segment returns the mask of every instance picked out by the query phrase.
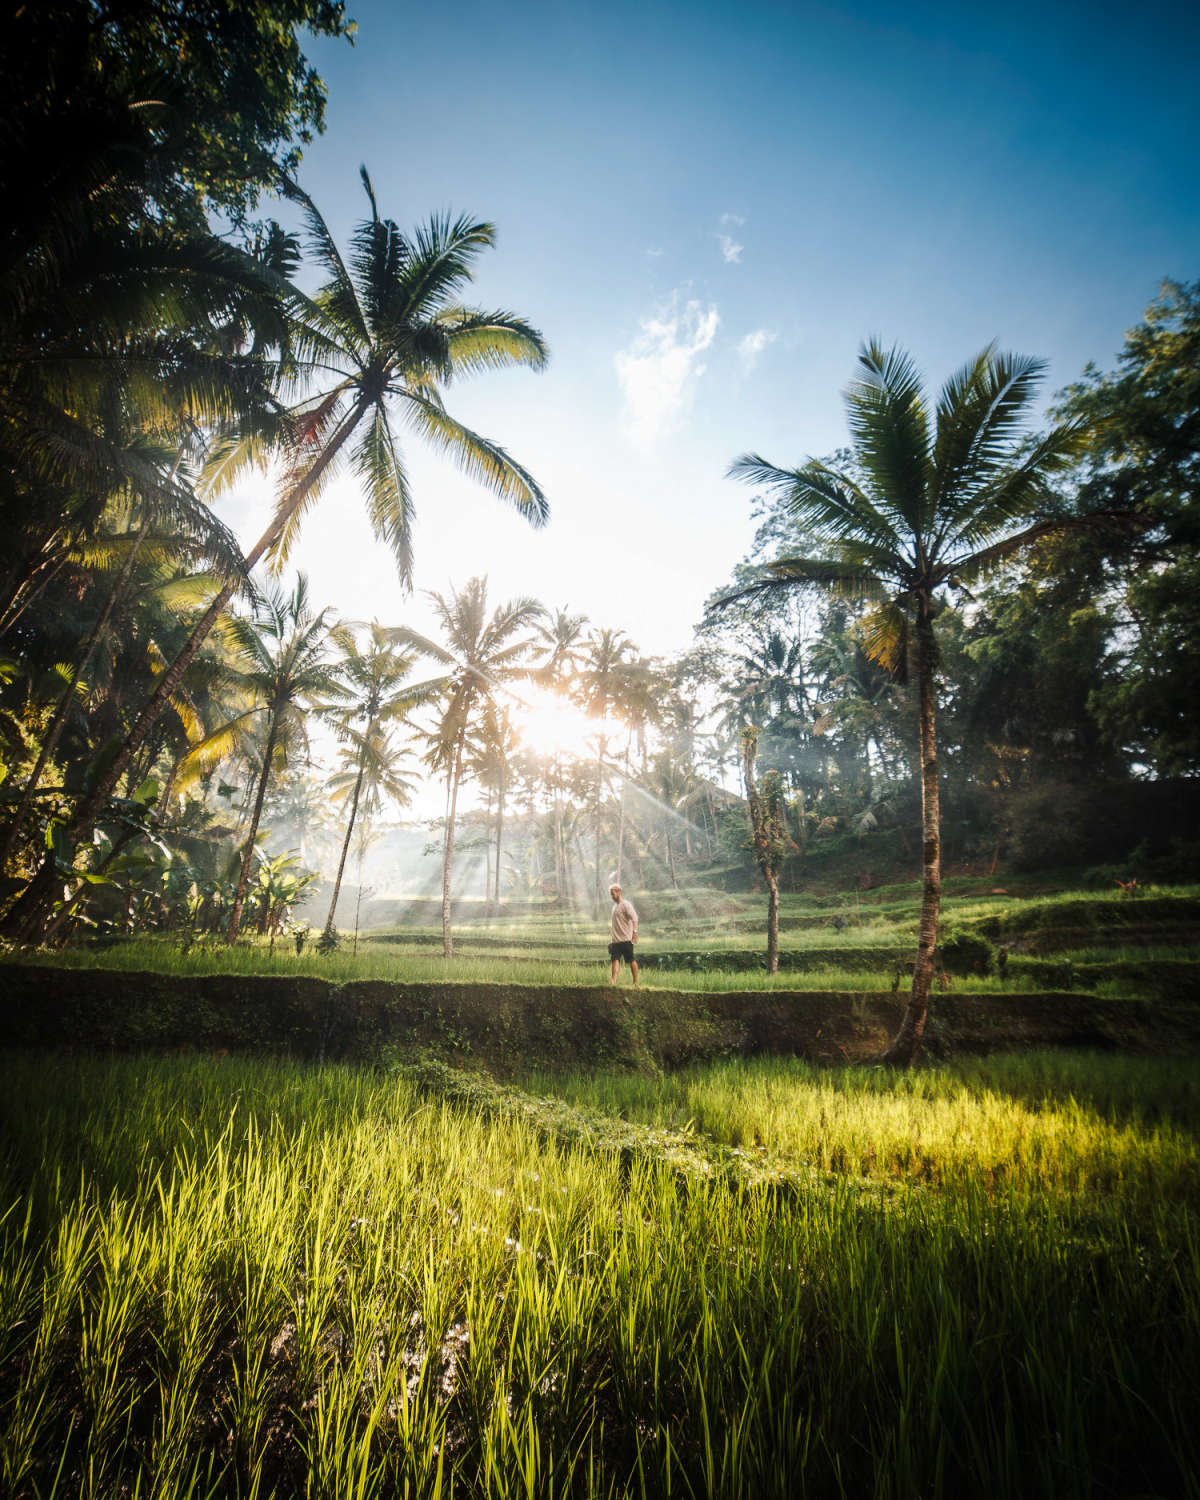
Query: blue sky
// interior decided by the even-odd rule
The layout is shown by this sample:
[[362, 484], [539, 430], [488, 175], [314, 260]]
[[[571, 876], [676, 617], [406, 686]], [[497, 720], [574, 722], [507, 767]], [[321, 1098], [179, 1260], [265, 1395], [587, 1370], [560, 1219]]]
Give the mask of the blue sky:
[[[482, 376], [452, 392], [452, 411], [505, 445], [542, 480], [554, 515], [539, 534], [414, 443], [409, 451], [418, 504], [416, 588], [441, 588], [487, 571], [496, 597], [529, 593], [627, 631], [650, 653], [685, 648], [705, 596], [725, 580], [751, 539], [750, 493], [721, 477], [732, 458], [750, 449], [788, 466], [846, 441], [839, 393], [868, 334], [908, 347], [934, 386], [986, 342], [1048, 359], [1047, 398], [1093, 360], [1108, 367], [1162, 278], [1200, 275], [1199, 96], [1193, 76], [1200, 26], [1192, 6], [1022, 5], [977, 13], [971, 5], [635, 4], [464, 3], [415, 11], [383, 0], [357, 0], [357, 45], [309, 45], [329, 88], [328, 132], [308, 149], [299, 177], [341, 236], [364, 211], [357, 166], [367, 163], [382, 210], [407, 225], [445, 208], [494, 220], [499, 243], [480, 268], [475, 301], [521, 312], [544, 331], [554, 356], [547, 372]], [[421, 599], [404, 600], [386, 556], [372, 547], [350, 479], [324, 498], [294, 559], [311, 574], [316, 595], [346, 614], [427, 625]], [[251, 485], [228, 515], [248, 538], [264, 501]]]

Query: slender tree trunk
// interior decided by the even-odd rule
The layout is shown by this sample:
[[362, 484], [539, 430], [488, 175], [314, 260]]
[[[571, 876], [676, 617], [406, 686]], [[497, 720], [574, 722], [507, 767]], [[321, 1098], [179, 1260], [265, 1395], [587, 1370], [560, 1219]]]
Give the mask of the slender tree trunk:
[[751, 824], [754, 856], [768, 888], [768, 910], [766, 972], [770, 974], [778, 973], [778, 922], [779, 904], [778, 871], [786, 845], [786, 819], [783, 806], [782, 789], [774, 772], [768, 774], [764, 782], [766, 793], [760, 792], [755, 778], [755, 766], [759, 730], [748, 725], [742, 732], [742, 755], [743, 775]]
[[485, 870], [485, 884], [482, 904], [484, 913], [488, 914], [492, 899], [492, 868], [491, 859], [492, 837], [492, 792], [489, 787], [488, 791], [484, 822]]
[[566, 852], [563, 838], [561, 812], [561, 788], [559, 784], [559, 766], [557, 753], [555, 759], [554, 828], [556, 871], [556, 904], [561, 907], [565, 905], [567, 896], [566, 883]]
[[626, 776], [622, 778], [619, 808], [617, 849], [616, 858], [616, 884], [622, 885], [622, 878], [623, 855], [625, 836], [626, 810], [626, 798], [628, 778]]
[[768, 887], [768, 907], [766, 972], [771, 975], [778, 973], [779, 961], [779, 887], [777, 875], [773, 870], [768, 870], [765, 874]]
[[455, 834], [455, 824], [457, 795], [461, 775], [465, 730], [461, 730], [458, 736], [449, 797], [443, 864], [442, 901], [442, 918], [444, 957], [448, 959], [453, 956], [453, 947], [451, 927], [451, 881]]
[[165, 815], [171, 799], [175, 782], [181, 765], [188, 752], [186, 748], [184, 752], [174, 760], [165, 782], [157, 805], [161, 813]]
[[[0, 639], [13, 629], [27, 609], [36, 601], [69, 560], [66, 543], [61, 544], [56, 552], [50, 549], [59, 533], [56, 529], [44, 542], [40, 560], [28, 564], [22, 572], [19, 562], [7, 575], [3, 592], [3, 605], [0, 609]], [[44, 576], [37, 579], [38, 572]]]
[[936, 735], [936, 694], [934, 678], [934, 644], [929, 600], [921, 600], [915, 635], [916, 672], [919, 696], [919, 726], [921, 767], [923, 883], [918, 945], [910, 995], [898, 1033], [878, 1060], [907, 1067], [919, 1053], [925, 1027], [934, 969], [940, 907], [940, 815]]
[[592, 832], [595, 838], [595, 876], [592, 882], [592, 907], [591, 914], [595, 921], [600, 921], [600, 803], [604, 793], [604, 758], [607, 752], [607, 739], [601, 738], [595, 756], [595, 813], [592, 819]]
[[365, 773], [365, 760], [360, 754], [360, 766], [354, 789], [347, 828], [343, 843], [332, 896], [326, 923], [326, 931], [334, 931], [336, 909], [359, 803], [360, 795]]
[[594, 824], [594, 868], [593, 891], [593, 918], [598, 920], [601, 908], [601, 839], [599, 815], [599, 806], [597, 806]]
[[149, 515], [147, 511], [128, 555], [89, 636], [82, 657], [71, 673], [70, 679], [56, 707], [34, 767], [28, 779], [17, 808], [6, 832], [0, 856], [0, 870], [7, 869], [28, 811], [41, 781], [42, 774], [60, 739], [77, 685], [88, 669], [105, 630], [123, 593], [138, 552], [149, 528]]
[[502, 840], [504, 823], [505, 789], [503, 770], [498, 793], [496, 839], [495, 907], [494, 914], [499, 915], [501, 899], [501, 867]]
[[[120, 779], [170, 701], [186, 671], [237, 588], [236, 580], [222, 586], [173, 663], [161, 676], [154, 691], [106, 772], [98, 778], [93, 790], [74, 811], [67, 828], [67, 837], [75, 845], [90, 831]], [[369, 404], [361, 398], [336, 428], [322, 452], [299, 484], [291, 491], [286, 509], [277, 514], [243, 562], [247, 575], [276, 542], [284, 528], [352, 432]], [[6, 916], [2, 931], [25, 941], [36, 941], [42, 933], [56, 883], [52, 857], [48, 857]]]
[[260, 818], [270, 774], [279, 716], [273, 711], [266, 743], [261, 776], [259, 781], [237, 888], [232, 909], [226, 938], [227, 944], [232, 945], [238, 936]]

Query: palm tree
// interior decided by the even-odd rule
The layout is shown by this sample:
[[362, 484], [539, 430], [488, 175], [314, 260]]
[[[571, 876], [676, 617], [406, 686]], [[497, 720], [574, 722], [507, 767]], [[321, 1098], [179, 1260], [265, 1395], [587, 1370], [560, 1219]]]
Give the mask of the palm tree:
[[373, 622], [368, 628], [367, 649], [360, 648], [353, 626], [344, 624], [333, 628], [329, 637], [342, 656], [336, 667], [344, 689], [352, 699], [332, 712], [331, 719], [355, 769], [349, 794], [350, 809], [326, 924], [326, 932], [332, 932], [347, 857], [365, 783], [407, 802], [407, 784], [400, 776], [395, 750], [383, 732], [431, 695], [423, 686], [402, 687], [416, 661], [415, 655], [396, 649], [402, 633]]
[[453, 956], [451, 928], [451, 881], [458, 793], [466, 769], [468, 738], [480, 730], [482, 713], [505, 683], [530, 674], [526, 661], [536, 642], [531, 633], [545, 614], [544, 606], [530, 598], [518, 598], [498, 606], [489, 617], [487, 610], [486, 577], [471, 579], [461, 591], [451, 590], [447, 597], [431, 591], [429, 595], [445, 635], [445, 647], [409, 631], [406, 638], [449, 668], [438, 684], [445, 700], [439, 719], [430, 735], [431, 747], [425, 758], [433, 769], [445, 772], [447, 780], [447, 807], [443, 857], [442, 910], [444, 956]]
[[325, 934], [334, 934], [334, 918], [352, 835], [357, 823], [360, 829], [359, 886], [361, 899], [361, 863], [371, 819], [377, 816], [387, 800], [407, 807], [414, 790], [414, 779], [404, 770], [404, 762], [411, 758], [411, 751], [393, 741], [393, 730], [377, 722], [370, 733], [353, 729], [340, 749], [344, 768], [329, 779], [328, 788], [332, 800], [337, 803], [350, 802], [350, 809]]
[[254, 704], [209, 736], [191, 753], [197, 764], [215, 765], [255, 722], [266, 727], [260, 766], [226, 938], [231, 945], [238, 936], [268, 782], [276, 764], [286, 764], [292, 750], [308, 744], [304, 704], [325, 703], [345, 693], [327, 653], [329, 633], [325, 609], [314, 615], [309, 603], [307, 580], [301, 573], [290, 596], [273, 587], [257, 605], [252, 618], [240, 617], [231, 625], [231, 635], [242, 658], [239, 682]]
[[[566, 607], [560, 607], [537, 627], [544, 654], [533, 675], [534, 681], [551, 691], [560, 693], [578, 670], [586, 654], [584, 628], [588, 622], [587, 615], [570, 613]], [[553, 755], [546, 762], [553, 793], [556, 906], [562, 907], [567, 899], [567, 853], [563, 837], [562, 816], [562, 781], [559, 748], [555, 747]]]
[[[435, 444], [535, 525], [545, 524], [549, 510], [537, 482], [503, 448], [457, 421], [446, 409], [440, 387], [476, 371], [522, 364], [539, 370], [546, 362], [546, 347], [539, 332], [514, 314], [471, 309], [458, 300], [479, 255], [495, 241], [490, 223], [438, 216], [407, 237], [393, 220], [381, 218], [365, 168], [361, 174], [371, 213], [354, 231], [348, 266], [317, 208], [296, 186], [288, 189], [305, 212], [310, 250], [326, 280], [311, 298], [292, 288], [289, 297], [298, 378], [327, 377], [292, 410], [289, 461], [273, 519], [243, 561], [246, 573], [268, 554], [277, 566], [284, 564], [304, 517], [345, 451], [364, 486], [373, 533], [394, 552], [403, 585], [411, 586], [413, 503], [395, 426], [399, 422]], [[76, 842], [88, 831], [157, 720], [195, 653], [232, 596], [236, 581], [223, 585], [149, 699], [108, 766], [73, 813], [66, 833]], [[37, 935], [54, 892], [54, 868], [48, 862], [7, 916], [6, 927], [27, 939]], [[210, 469], [212, 490], [232, 480], [241, 462], [262, 452], [256, 433], [224, 449]]]
[[587, 642], [588, 652], [573, 684], [580, 706], [598, 723], [595, 741], [597, 749], [593, 804], [594, 867], [593, 874], [593, 916], [599, 918], [602, 885], [600, 823], [604, 776], [608, 755], [609, 732], [608, 720], [621, 703], [627, 690], [632, 670], [631, 656], [638, 650], [623, 631], [605, 628], [593, 632]]
[[998, 353], [989, 346], [947, 382], [932, 413], [922, 393], [919, 375], [907, 354], [870, 343], [859, 355], [860, 375], [845, 392], [856, 465], [851, 473], [812, 459], [796, 470], [779, 469], [758, 455], [743, 455], [730, 468], [731, 477], [779, 492], [824, 556], [781, 558], [768, 566], [765, 577], [716, 601], [718, 608], [736, 599], [813, 584], [842, 597], [868, 602], [863, 638], [868, 654], [890, 668], [907, 659], [917, 689], [922, 789], [923, 888], [918, 947], [911, 991], [899, 1031], [882, 1058], [906, 1066], [919, 1050], [927, 1013], [940, 909], [940, 829], [936, 743], [936, 621], [942, 589], [966, 585], [1066, 523], [1029, 519], [1050, 500], [1046, 479], [1068, 467], [1082, 450], [1081, 428], [1063, 426], [1018, 447], [1020, 431], [1044, 365], [1036, 359]]
[[747, 725], [760, 725], [771, 721], [803, 716], [807, 705], [804, 678], [804, 641], [797, 636], [789, 640], [776, 628], [766, 628], [760, 637], [734, 656], [735, 676], [729, 687], [733, 697], [727, 721], [731, 729], [739, 731]]
[[488, 814], [490, 818], [493, 795], [496, 803], [495, 827], [496, 839], [494, 890], [489, 889], [486, 898], [490, 912], [498, 913], [501, 896], [501, 869], [505, 808], [511, 780], [512, 760], [521, 748], [521, 736], [512, 721], [510, 709], [499, 705], [493, 700], [485, 706], [477, 750], [470, 768], [472, 773], [488, 793]]

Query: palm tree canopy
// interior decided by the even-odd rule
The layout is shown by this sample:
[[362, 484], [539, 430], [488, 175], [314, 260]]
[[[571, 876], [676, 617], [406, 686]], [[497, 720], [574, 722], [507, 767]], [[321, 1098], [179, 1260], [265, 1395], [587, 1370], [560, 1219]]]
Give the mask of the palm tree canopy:
[[367, 625], [365, 640], [360, 645], [359, 634], [363, 627], [344, 621], [332, 627], [328, 637], [338, 653], [337, 670], [344, 701], [326, 709], [336, 733], [343, 741], [352, 736], [356, 719], [364, 722], [363, 734], [370, 738], [377, 728], [400, 721], [435, 694], [435, 688], [429, 683], [413, 684], [407, 682], [420, 653], [412, 649], [406, 632], [401, 627], [385, 627], [376, 620]]
[[327, 786], [332, 800], [339, 804], [353, 798], [356, 786], [360, 786], [359, 814], [368, 819], [377, 816], [386, 802], [391, 801], [403, 807], [408, 805], [419, 783], [406, 767], [412, 760], [411, 752], [395, 740], [393, 730], [376, 726], [370, 734], [351, 729], [339, 751], [342, 768], [328, 779]]
[[906, 610], [948, 583], [968, 583], [1063, 523], [1051, 518], [1029, 522], [1051, 499], [1047, 479], [1072, 465], [1082, 450], [1084, 435], [1079, 424], [1066, 425], [1022, 442], [1029, 409], [1044, 363], [987, 348], [950, 378], [931, 411], [912, 360], [904, 352], [870, 343], [859, 354], [859, 374], [845, 394], [854, 444], [856, 472], [834, 469], [814, 458], [795, 470], [780, 469], [756, 454], [743, 455], [730, 467], [729, 476], [776, 491], [825, 556], [779, 558], [761, 580], [719, 598], [717, 608], [753, 594], [810, 583], [832, 593], [875, 605], [865, 636], [868, 649], [880, 660], [895, 656]]
[[426, 760], [437, 770], [447, 766], [453, 745], [474, 726], [477, 707], [492, 700], [494, 693], [519, 677], [532, 674], [526, 660], [536, 644], [533, 633], [545, 616], [545, 607], [532, 598], [520, 597], [498, 605], [488, 614], [486, 577], [475, 577], [462, 588], [443, 595], [431, 590], [428, 595], [442, 628], [445, 645], [413, 632], [404, 632], [409, 641], [448, 668], [444, 675], [428, 684], [443, 696], [443, 706]]
[[227, 675], [245, 705], [239, 713], [210, 733], [190, 750], [182, 768], [186, 774], [210, 769], [251, 736], [260, 718], [276, 726], [272, 760], [284, 765], [293, 749], [308, 746], [307, 717], [302, 707], [305, 702], [329, 705], [347, 696], [336, 665], [329, 660], [327, 610], [312, 613], [306, 576], [300, 574], [290, 595], [273, 586], [257, 601], [253, 617], [234, 617], [226, 632], [238, 659]]
[[[463, 470], [512, 505], [536, 527], [548, 520], [547, 500], [533, 477], [498, 444], [463, 425], [447, 411], [442, 388], [471, 373], [521, 364], [540, 370], [548, 354], [541, 334], [517, 314], [466, 307], [460, 299], [479, 255], [495, 242], [493, 225], [466, 217], [436, 216], [408, 236], [379, 212], [365, 167], [361, 174], [371, 213], [353, 232], [349, 256], [344, 258], [318, 209], [296, 185], [286, 189], [305, 214], [308, 248], [325, 280], [311, 297], [292, 289], [294, 381], [307, 389], [293, 412], [293, 436], [277, 514], [281, 530], [272, 550], [277, 568], [285, 563], [304, 514], [334, 471], [331, 463], [317, 472], [319, 456], [346, 441], [350, 465], [365, 485], [369, 518], [376, 537], [392, 549], [403, 584], [411, 587], [413, 500], [398, 439], [400, 430], [415, 432], [454, 458]], [[218, 484], [230, 478], [228, 463], [214, 471]]]

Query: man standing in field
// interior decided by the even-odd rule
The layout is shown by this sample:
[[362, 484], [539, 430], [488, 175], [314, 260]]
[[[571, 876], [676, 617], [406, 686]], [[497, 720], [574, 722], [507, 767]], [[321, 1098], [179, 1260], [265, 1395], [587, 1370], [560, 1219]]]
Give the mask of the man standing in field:
[[638, 915], [632, 904], [622, 896], [620, 885], [612, 885], [609, 893], [614, 903], [611, 926], [611, 941], [609, 947], [611, 962], [611, 984], [616, 985], [621, 961], [628, 963], [632, 974], [633, 987], [637, 989], [639, 971], [635, 956], [634, 946], [638, 937]]

